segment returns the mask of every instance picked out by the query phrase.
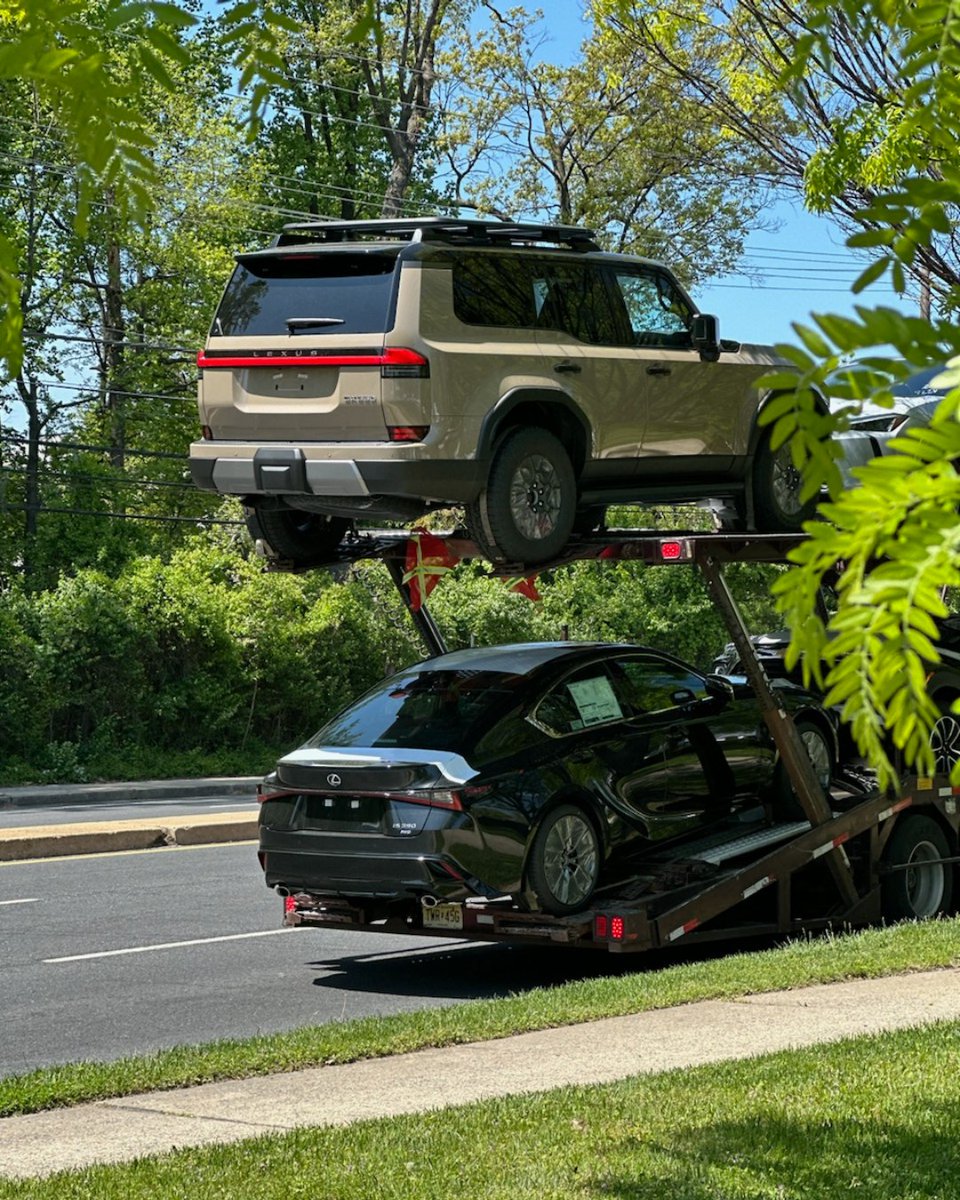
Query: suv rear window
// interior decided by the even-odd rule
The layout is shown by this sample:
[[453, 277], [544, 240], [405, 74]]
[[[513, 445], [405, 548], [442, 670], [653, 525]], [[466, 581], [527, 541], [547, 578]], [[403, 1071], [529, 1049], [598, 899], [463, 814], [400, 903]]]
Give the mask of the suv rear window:
[[[211, 331], [216, 336], [287, 335], [293, 331], [314, 337], [328, 333], [382, 333], [389, 327], [397, 251], [384, 253], [292, 254], [241, 257], [226, 289]], [[289, 319], [304, 321], [301, 326], [288, 325]], [[318, 324], [306, 323], [316, 317]]]

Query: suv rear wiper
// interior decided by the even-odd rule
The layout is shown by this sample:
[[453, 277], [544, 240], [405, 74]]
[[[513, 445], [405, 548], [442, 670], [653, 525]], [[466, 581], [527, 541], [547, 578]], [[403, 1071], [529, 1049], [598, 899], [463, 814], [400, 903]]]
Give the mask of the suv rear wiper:
[[289, 330], [293, 332], [299, 329], [305, 329], [315, 327], [343, 324], [345, 319], [333, 317], [289, 317], [285, 322]]

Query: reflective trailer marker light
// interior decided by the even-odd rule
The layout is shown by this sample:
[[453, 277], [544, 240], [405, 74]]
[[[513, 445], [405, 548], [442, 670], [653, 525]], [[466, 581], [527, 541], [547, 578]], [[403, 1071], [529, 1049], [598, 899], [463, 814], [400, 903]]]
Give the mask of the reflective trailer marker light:
[[595, 917], [594, 926], [594, 937], [598, 940], [606, 939], [608, 932], [608, 920], [606, 915], [599, 914]]
[[662, 561], [668, 562], [692, 561], [692, 548], [689, 539], [663, 539], [660, 543], [660, 556]]
[[621, 916], [613, 916], [610, 921], [610, 935], [612, 940], [623, 940], [625, 931], [624, 920]]
[[296, 898], [292, 895], [287, 895], [284, 899], [284, 910], [285, 914], [295, 912], [296, 910]]

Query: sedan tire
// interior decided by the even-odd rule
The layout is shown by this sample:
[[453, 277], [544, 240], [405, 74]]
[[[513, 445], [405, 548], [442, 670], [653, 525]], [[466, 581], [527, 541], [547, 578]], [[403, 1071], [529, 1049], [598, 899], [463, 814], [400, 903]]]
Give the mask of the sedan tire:
[[594, 824], [585, 811], [577, 805], [564, 804], [550, 811], [540, 825], [531, 845], [528, 864], [528, 882], [543, 911], [556, 915], [565, 915], [579, 911], [586, 907], [596, 887], [600, 869], [600, 843]]
[[[829, 736], [822, 726], [810, 720], [798, 720], [796, 728], [824, 794], [828, 796], [835, 765], [833, 744]], [[774, 812], [777, 819], [794, 821], [807, 819], [795, 793], [782, 759], [777, 764], [774, 778], [773, 793]]]

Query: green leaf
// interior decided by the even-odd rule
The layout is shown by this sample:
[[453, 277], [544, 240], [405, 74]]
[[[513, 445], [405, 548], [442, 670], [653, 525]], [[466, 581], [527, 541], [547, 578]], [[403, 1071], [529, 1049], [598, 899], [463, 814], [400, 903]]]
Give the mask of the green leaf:
[[885, 258], [876, 261], [868, 266], [860, 275], [852, 286], [853, 293], [857, 294], [863, 291], [871, 284], [884, 275], [890, 263], [889, 259]]

